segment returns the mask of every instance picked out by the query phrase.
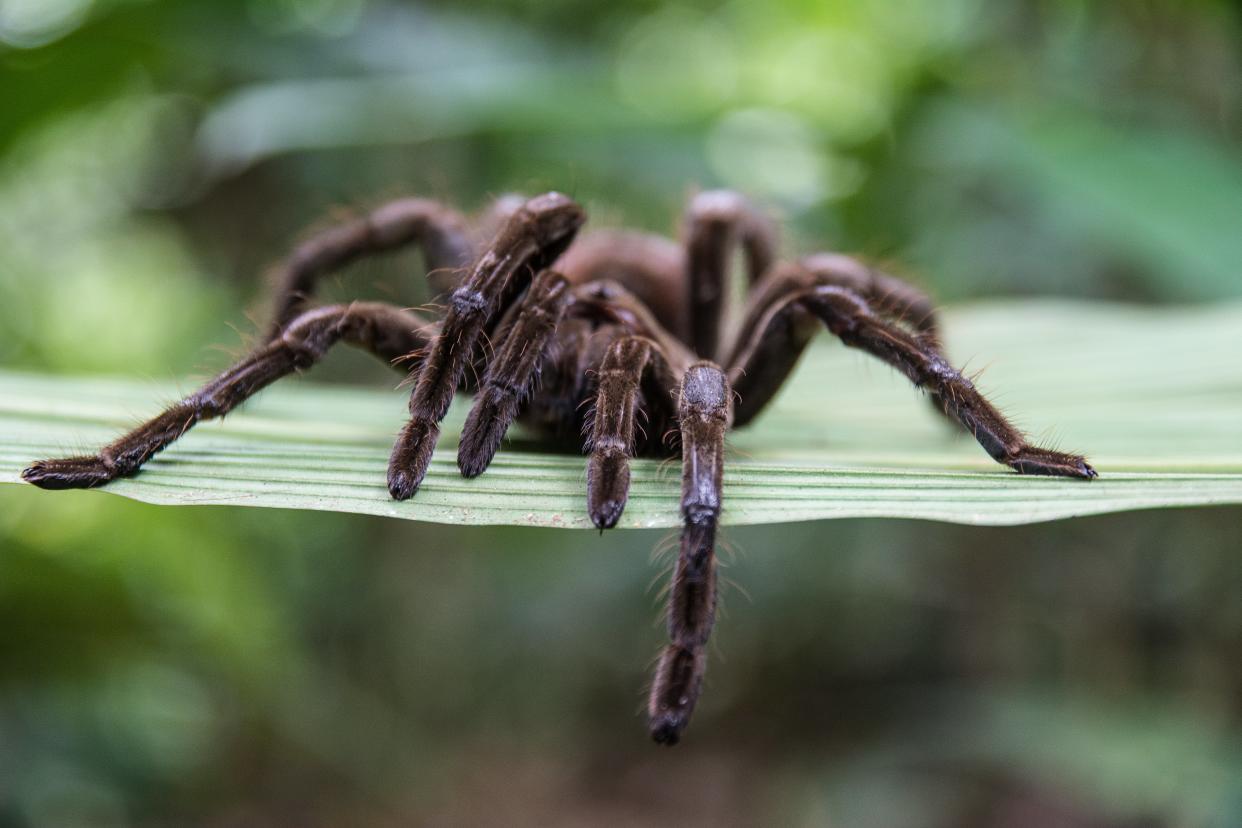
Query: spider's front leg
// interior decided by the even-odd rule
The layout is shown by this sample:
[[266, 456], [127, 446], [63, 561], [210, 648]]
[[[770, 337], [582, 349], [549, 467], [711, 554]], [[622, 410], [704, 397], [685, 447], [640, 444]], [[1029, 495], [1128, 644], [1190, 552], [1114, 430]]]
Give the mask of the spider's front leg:
[[648, 701], [648, 724], [655, 742], [674, 745], [688, 723], [700, 693], [706, 659], [705, 649], [714, 623], [717, 596], [715, 546], [716, 530], [722, 506], [724, 437], [732, 418], [732, 393], [726, 374], [711, 362], [697, 362], [686, 371], [680, 390], [678, 417], [682, 446], [681, 543], [668, 606], [668, 629], [670, 642], [660, 654]]
[[[656, 742], [676, 744], [689, 720], [700, 691], [705, 665], [705, 648], [714, 622], [716, 601], [715, 535], [722, 502], [724, 436], [732, 420], [732, 394], [726, 374], [712, 362], [694, 361], [683, 348], [648, 317], [636, 326], [647, 335], [624, 334], [610, 344], [600, 365], [588, 444], [588, 510], [593, 523], [602, 530], [616, 525], [625, 506], [630, 482], [629, 460], [634, 453], [641, 405], [660, 421], [676, 420], [682, 451], [682, 529], [679, 554], [668, 606], [669, 645], [662, 650], [648, 700], [649, 729]], [[619, 290], [607, 299], [609, 307], [628, 308], [635, 323], [643, 317], [641, 306]]]
[[738, 424], [756, 415], [780, 383], [789, 372], [810, 340], [809, 325], [816, 319], [845, 344], [870, 353], [902, 372], [917, 386], [936, 396], [944, 412], [963, 426], [995, 460], [1021, 473], [1091, 479], [1098, 475], [1081, 455], [1060, 452], [1033, 445], [977, 390], [972, 382], [950, 365], [934, 344], [876, 313], [865, 299], [851, 290], [835, 285], [804, 286], [793, 284], [784, 299], [754, 312], [760, 315], [742, 328], [751, 332], [749, 341], [739, 341], [729, 373], [740, 396]]
[[303, 312], [282, 329], [278, 335], [189, 396], [92, 455], [40, 461], [21, 472], [24, 480], [46, 489], [91, 488], [132, 473], [200, 421], [222, 417], [251, 396], [282, 377], [315, 364], [336, 342], [344, 341], [367, 350], [392, 364], [404, 360], [423, 349], [434, 335], [435, 325], [411, 313], [385, 303], [360, 303], [326, 306]]
[[546, 269], [535, 278], [513, 321], [500, 331], [495, 358], [488, 366], [461, 434], [458, 455], [458, 467], [465, 477], [472, 478], [482, 473], [492, 461], [504, 436], [536, 382], [541, 363], [570, 298], [569, 283], [558, 273]]
[[502, 314], [526, 290], [535, 274], [548, 268], [566, 249], [585, 220], [585, 213], [572, 199], [558, 193], [549, 193], [530, 199], [509, 217], [496, 239], [478, 261], [466, 281], [452, 293], [448, 313], [419, 373], [409, 402], [410, 419], [400, 433], [391, 454], [388, 472], [389, 491], [394, 499], [405, 500], [413, 495], [425, 476], [439, 432], [439, 424], [446, 413], [469, 361], [473, 359], [482, 337], [493, 329]]

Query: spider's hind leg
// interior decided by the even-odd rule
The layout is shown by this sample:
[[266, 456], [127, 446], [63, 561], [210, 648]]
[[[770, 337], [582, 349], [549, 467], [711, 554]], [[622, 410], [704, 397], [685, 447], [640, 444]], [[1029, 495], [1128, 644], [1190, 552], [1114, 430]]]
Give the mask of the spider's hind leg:
[[260, 390], [284, 376], [313, 365], [336, 343], [343, 340], [394, 364], [423, 349], [434, 333], [433, 324], [397, 307], [381, 303], [360, 303], [326, 306], [304, 312], [282, 329], [281, 333], [186, 398], [101, 449], [97, 455], [38, 461], [22, 472], [23, 480], [46, 489], [91, 488], [135, 472], [151, 457], [172, 443], [199, 421], [222, 417]]
[[365, 257], [393, 251], [416, 243], [421, 247], [430, 280], [436, 293], [450, 289], [458, 271], [468, 265], [473, 255], [465, 219], [453, 209], [432, 200], [420, 198], [403, 198], [382, 205], [363, 216], [322, 230], [299, 244], [277, 270], [273, 318], [267, 333], [269, 339], [278, 335], [306, 306], [320, 278]]
[[689, 344], [700, 357], [716, 359], [727, 302], [728, 275], [735, 244], [740, 242], [745, 254], [749, 280], [753, 284], [759, 281], [775, 260], [777, 241], [774, 226], [740, 194], [725, 190], [698, 192], [686, 209], [685, 232], [687, 286], [686, 309], [688, 316], [685, 328], [690, 332]]

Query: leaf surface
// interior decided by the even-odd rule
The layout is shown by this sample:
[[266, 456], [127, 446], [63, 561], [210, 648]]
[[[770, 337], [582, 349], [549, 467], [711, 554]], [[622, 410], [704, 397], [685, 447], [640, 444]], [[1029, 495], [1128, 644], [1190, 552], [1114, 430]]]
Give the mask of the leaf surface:
[[[922, 518], [969, 524], [1007, 525], [1145, 508], [1242, 503], [1242, 304], [1174, 310], [1098, 304], [1023, 301], [954, 308], [944, 314], [949, 353], [969, 372], [985, 369], [977, 384], [1027, 431], [1045, 444], [1087, 453], [1102, 477], [1092, 482], [1020, 476], [992, 462], [969, 436], [953, 432], [896, 371], [823, 335], [774, 404], [752, 427], [732, 433], [726, 476], [726, 524], [756, 524], [844, 517]], [[586, 527], [584, 457], [548, 452], [518, 428], [484, 476], [468, 481], [457, 473], [454, 447], [468, 401], [456, 400], [426, 479], [415, 499], [397, 504], [384, 486], [388, 449], [405, 415], [405, 391], [317, 384], [301, 378], [279, 383], [222, 422], [202, 423], [131, 478], [115, 481], [101, 490], [153, 503], [241, 505], [353, 512], [443, 523]], [[36, 458], [88, 452], [191, 388], [194, 382], [160, 384], [132, 378], [78, 378], [0, 371], [0, 482], [20, 483], [19, 470]], [[677, 463], [638, 460], [622, 527], [668, 527], [678, 524]]]

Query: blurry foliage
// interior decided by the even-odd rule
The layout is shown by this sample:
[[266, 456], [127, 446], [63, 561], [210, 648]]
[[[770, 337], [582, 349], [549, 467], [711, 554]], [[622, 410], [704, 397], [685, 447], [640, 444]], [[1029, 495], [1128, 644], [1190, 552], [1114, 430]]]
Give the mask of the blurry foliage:
[[[860, 521], [729, 533], [741, 548], [727, 602], [704, 706], [688, 742], [674, 754], [652, 754], [633, 719], [645, 653], [656, 651], [645, 556], [659, 535], [419, 528], [345, 516], [206, 509], [170, 511], [88, 494], [46, 495], [8, 486], [0, 494], [0, 823], [35, 826], [154, 824], [407, 824], [411, 819], [539, 824], [827, 822], [886, 825], [1236, 825], [1242, 821], [1238, 748], [1241, 620], [1238, 511], [1167, 512], [1013, 531]], [[503, 189], [563, 188], [588, 201], [597, 219], [668, 230], [691, 186], [738, 186], [762, 198], [787, 221], [792, 247], [835, 247], [898, 263], [942, 298], [1051, 293], [1159, 302], [1238, 297], [1242, 204], [1242, 35], [1236, 3], [1060, 0], [613, 2], [291, 0], [0, 0], [0, 363], [13, 368], [168, 377], [217, 367], [254, 332], [244, 310], [260, 296], [259, 274], [307, 223], [402, 192], [427, 192], [473, 208]], [[353, 272], [349, 288], [400, 297], [414, 262], [406, 257]], [[335, 357], [317, 376], [359, 373], [348, 357]]]

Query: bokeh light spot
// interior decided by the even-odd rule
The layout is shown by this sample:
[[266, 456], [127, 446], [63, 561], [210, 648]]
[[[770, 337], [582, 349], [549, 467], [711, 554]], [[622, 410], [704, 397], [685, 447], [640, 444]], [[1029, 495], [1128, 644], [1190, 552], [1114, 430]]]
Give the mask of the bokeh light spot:
[[34, 48], [48, 44], [70, 33], [84, 21], [92, 4], [92, 0], [0, 0], [0, 42], [19, 48]]
[[727, 103], [735, 94], [738, 78], [736, 47], [730, 31], [717, 20], [675, 7], [643, 19], [621, 44], [616, 71], [620, 93], [625, 100], [641, 110], [668, 115], [715, 109]]
[[836, 199], [854, 192], [861, 182], [863, 174], [859, 163], [832, 154], [820, 134], [803, 118], [789, 111], [774, 109], [746, 109], [729, 113], [718, 122], [708, 136], [708, 154], [713, 171], [729, 186], [794, 209], [802, 209], [822, 201]]

